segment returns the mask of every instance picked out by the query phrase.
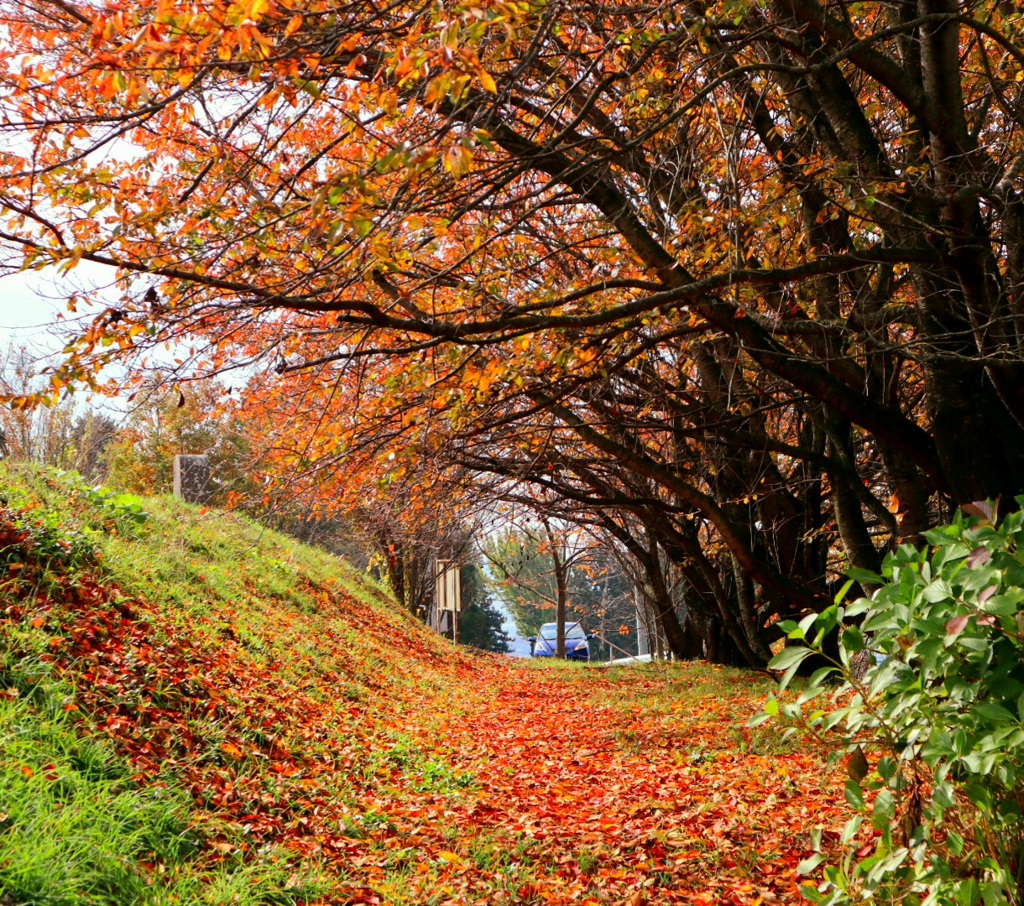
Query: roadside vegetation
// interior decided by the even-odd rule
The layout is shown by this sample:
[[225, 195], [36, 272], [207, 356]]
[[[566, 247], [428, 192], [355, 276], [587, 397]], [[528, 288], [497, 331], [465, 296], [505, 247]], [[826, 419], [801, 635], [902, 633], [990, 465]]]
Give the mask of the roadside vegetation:
[[[0, 904], [246, 904], [691, 903], [1016, 902], [1021, 846], [1020, 543], [1024, 518], [979, 505], [948, 527], [928, 533], [930, 550], [899, 549], [876, 575], [856, 574], [878, 594], [781, 626], [791, 643], [773, 661], [785, 678], [698, 662], [614, 668], [511, 660], [458, 647], [430, 632], [380, 587], [343, 561], [231, 513], [90, 487], [76, 473], [0, 463]], [[823, 664], [805, 684], [794, 673], [811, 656]], [[839, 657], [831, 662], [825, 639], [839, 633]]]

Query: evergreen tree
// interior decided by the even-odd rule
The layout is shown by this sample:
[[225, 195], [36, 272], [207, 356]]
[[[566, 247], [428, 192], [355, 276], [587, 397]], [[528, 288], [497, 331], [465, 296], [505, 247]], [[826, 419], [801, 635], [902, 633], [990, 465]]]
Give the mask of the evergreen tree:
[[503, 617], [497, 609], [487, 590], [481, 570], [474, 563], [461, 567], [463, 609], [460, 616], [459, 631], [459, 643], [494, 652], [501, 653], [509, 653], [509, 639], [502, 629]]

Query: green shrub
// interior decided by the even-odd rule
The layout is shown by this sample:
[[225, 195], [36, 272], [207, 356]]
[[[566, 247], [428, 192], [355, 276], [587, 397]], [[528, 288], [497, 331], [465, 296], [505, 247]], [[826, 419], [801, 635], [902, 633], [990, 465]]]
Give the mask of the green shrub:
[[[90, 486], [77, 471], [65, 471], [55, 470], [53, 474], [56, 480], [62, 482], [71, 493], [78, 493], [102, 516], [101, 527], [108, 528], [114, 525], [122, 530], [129, 530], [144, 523], [150, 518], [148, 513], [143, 509], [142, 498], [134, 494], [114, 491], [101, 485]], [[102, 522], [110, 523], [103, 526]]]
[[817, 671], [795, 702], [771, 700], [757, 722], [777, 715], [825, 741], [838, 755], [851, 754], [846, 797], [857, 813], [842, 833], [840, 859], [819, 852], [801, 865], [803, 874], [822, 872], [820, 883], [802, 888], [809, 900], [833, 905], [861, 901], [991, 906], [1022, 901], [1024, 860], [1024, 513], [1014, 512], [997, 525], [991, 507], [973, 504], [950, 525], [927, 532], [928, 550], [904, 546], [887, 557], [880, 576], [855, 571], [850, 578], [878, 588], [872, 597], [841, 605], [850, 582], [835, 604], [820, 616], [782, 625], [792, 643], [770, 665], [785, 671], [784, 686], [808, 655], [824, 656], [822, 641], [835, 630], [840, 633], [840, 659]]

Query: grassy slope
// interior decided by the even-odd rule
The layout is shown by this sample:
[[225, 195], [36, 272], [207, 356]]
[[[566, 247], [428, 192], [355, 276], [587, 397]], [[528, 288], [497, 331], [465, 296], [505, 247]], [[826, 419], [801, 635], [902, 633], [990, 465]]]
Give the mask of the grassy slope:
[[[150, 517], [137, 526], [128, 511], [104, 503], [65, 478], [5, 466], [0, 481], [8, 509], [0, 524], [0, 668], [3, 793], [3, 819], [11, 828], [0, 847], [0, 901], [59, 903], [133, 901], [142, 891], [151, 902], [194, 902], [199, 881], [209, 902], [234, 902], [241, 889], [255, 903], [336, 894], [346, 881], [335, 871], [324, 872], [317, 799], [329, 800], [334, 818], [366, 819], [360, 800], [377, 737], [390, 735], [390, 721], [440, 695], [469, 662], [394, 608], [380, 590], [345, 565], [238, 516], [194, 508], [168, 498], [145, 501]], [[164, 827], [169, 841], [155, 840], [145, 828]], [[83, 732], [109, 737], [113, 746], [82, 737]]]
[[820, 759], [741, 728], [769, 688], [765, 681], [705, 666], [598, 672], [573, 665], [530, 665], [456, 651], [397, 610], [382, 592], [343, 563], [236, 517], [163, 499], [147, 500], [150, 519], [136, 526], [130, 511], [51, 475], [0, 470], [8, 509], [0, 518], [0, 810], [0, 903], [524, 903], [797, 902], [795, 864], [807, 854], [807, 824], [840, 822], [834, 778], [823, 778]]

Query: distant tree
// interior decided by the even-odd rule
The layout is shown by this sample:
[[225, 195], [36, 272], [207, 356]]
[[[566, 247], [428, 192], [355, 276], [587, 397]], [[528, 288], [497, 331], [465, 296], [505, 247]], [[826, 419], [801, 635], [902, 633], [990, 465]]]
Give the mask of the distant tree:
[[459, 622], [459, 643], [489, 651], [500, 653], [508, 653], [510, 639], [502, 629], [503, 619], [490, 595], [481, 569], [476, 564], [467, 564], [461, 568], [462, 592], [462, 610]]
[[545, 554], [542, 536], [536, 531], [523, 530], [510, 526], [504, 530], [487, 538], [482, 545], [491, 576], [489, 586], [511, 615], [520, 637], [536, 636], [542, 624], [556, 620], [558, 594], [557, 581], [550, 558]]
[[[462, 560], [471, 540], [465, 527], [440, 506], [433, 509], [423, 506], [423, 501], [416, 501], [414, 492], [397, 484], [375, 497], [367, 497], [363, 506], [347, 511], [346, 517], [355, 527], [371, 556], [371, 566], [381, 580], [387, 584], [402, 607], [426, 622], [430, 622], [435, 597], [437, 564], [439, 559]], [[424, 491], [424, 500], [432, 499]]]
[[599, 548], [592, 551], [572, 569], [570, 584], [570, 597], [575, 611], [585, 613], [586, 629], [597, 636], [591, 644], [591, 660], [608, 660], [638, 653], [637, 617], [632, 583], [607, 549]]
[[[103, 481], [106, 474], [105, 450], [118, 431], [118, 423], [113, 418], [76, 404], [72, 396], [51, 392], [41, 396], [40, 405], [33, 407], [16, 406], [0, 407], [0, 457], [34, 461], [64, 469], [75, 469], [90, 481]], [[12, 345], [4, 351], [0, 360], [0, 393], [41, 393], [49, 384], [44, 363], [25, 346]]]
[[[72, 468], [74, 464], [73, 432], [74, 420], [74, 405], [71, 399], [55, 393], [45, 393], [40, 398], [41, 405], [33, 408], [14, 406], [0, 408], [0, 430], [3, 434], [5, 455], [13, 459], [33, 461], [63, 468]], [[25, 394], [38, 393], [48, 386], [48, 380], [41, 377], [42, 363], [26, 346], [11, 345], [4, 350], [0, 368], [0, 394]]]
[[560, 604], [565, 623], [583, 622], [588, 630], [607, 630], [614, 624], [616, 634], [627, 621], [634, 620], [627, 592], [627, 581], [606, 551], [590, 537], [564, 524], [549, 521], [508, 528], [488, 538], [482, 545], [492, 577], [489, 586], [512, 616], [519, 634], [524, 637], [536, 636], [544, 623], [558, 623]]
[[72, 460], [74, 468], [90, 481], [97, 482], [105, 482], [109, 466], [107, 451], [120, 430], [118, 422], [106, 415], [91, 410], [76, 418], [71, 428]]

